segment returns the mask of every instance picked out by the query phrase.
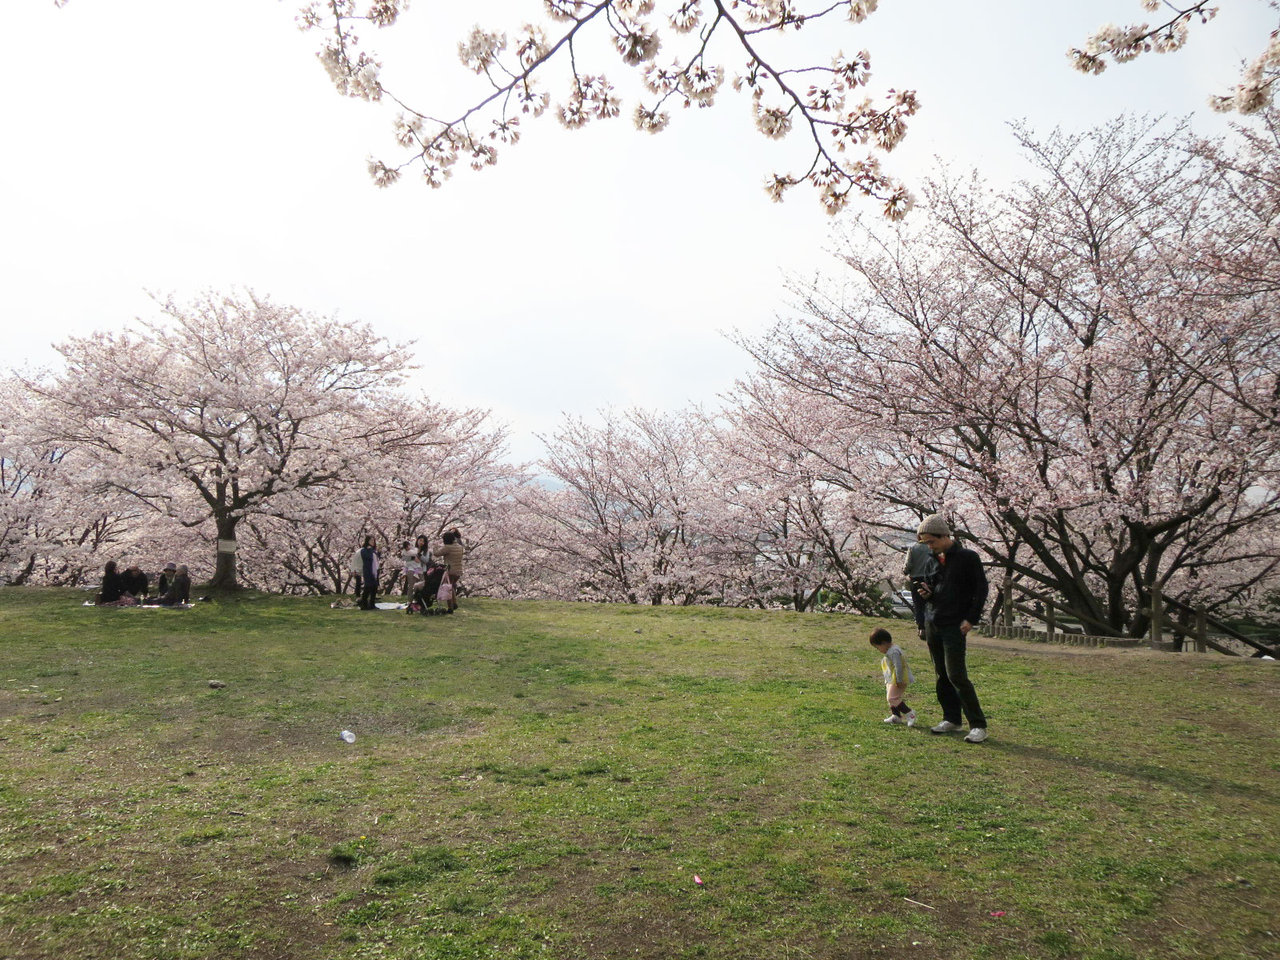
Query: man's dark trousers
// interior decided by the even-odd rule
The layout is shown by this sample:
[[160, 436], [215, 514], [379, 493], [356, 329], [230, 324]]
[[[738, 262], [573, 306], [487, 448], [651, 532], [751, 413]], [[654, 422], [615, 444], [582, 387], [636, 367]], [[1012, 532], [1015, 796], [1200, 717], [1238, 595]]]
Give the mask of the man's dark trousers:
[[959, 725], [962, 711], [971, 728], [986, 728], [986, 721], [973, 684], [968, 677], [966, 659], [967, 638], [958, 625], [941, 626], [931, 623], [926, 626], [926, 640], [936, 674], [936, 695], [943, 711], [943, 719]]

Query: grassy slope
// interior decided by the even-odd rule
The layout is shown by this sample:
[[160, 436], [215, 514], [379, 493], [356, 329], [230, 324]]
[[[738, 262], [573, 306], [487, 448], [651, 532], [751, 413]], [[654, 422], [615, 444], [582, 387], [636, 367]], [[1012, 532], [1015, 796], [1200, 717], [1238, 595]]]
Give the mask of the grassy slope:
[[[872, 624], [852, 617], [738, 611], [471, 601], [452, 619], [333, 610], [320, 600], [266, 599], [181, 612], [83, 609], [70, 592], [0, 591], [0, 957], [358, 957], [753, 958], [1274, 957], [1280, 950], [1280, 767], [1277, 664], [1209, 656], [1075, 650], [977, 639], [969, 659], [993, 732], [984, 746], [886, 725], [878, 658], [864, 640]], [[926, 652], [909, 636], [904, 644], [919, 680], [910, 699], [926, 725], [939, 719]]]

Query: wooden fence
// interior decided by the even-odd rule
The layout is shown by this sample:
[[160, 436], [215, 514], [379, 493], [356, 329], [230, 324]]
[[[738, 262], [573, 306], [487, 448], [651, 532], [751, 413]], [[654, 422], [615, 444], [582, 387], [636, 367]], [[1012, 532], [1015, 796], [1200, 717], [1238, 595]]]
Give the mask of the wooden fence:
[[[1152, 591], [1152, 623], [1151, 632], [1152, 646], [1160, 649], [1191, 650], [1202, 652], [1211, 649], [1227, 655], [1260, 657], [1265, 656], [1280, 657], [1280, 644], [1273, 640], [1261, 640], [1244, 634], [1208, 615], [1203, 608], [1190, 606], [1174, 599], [1163, 598], [1157, 589]], [[1168, 615], [1170, 609], [1181, 615], [1181, 621]], [[1244, 654], [1239, 647], [1251, 649], [1253, 654]], [[1172, 635], [1169, 641], [1163, 640], [1166, 630]], [[1228, 645], [1227, 640], [1234, 641], [1235, 647]]]
[[[1151, 625], [1147, 637], [1133, 638], [1086, 632], [1087, 625], [1106, 628], [1106, 624], [1079, 617], [1051, 598], [1022, 589], [1005, 581], [1001, 608], [993, 613], [993, 622], [981, 628], [987, 636], [1094, 647], [1131, 648], [1148, 643], [1154, 649], [1204, 652], [1211, 649], [1227, 655], [1246, 656], [1244, 649], [1251, 649], [1254, 657], [1267, 656], [1280, 659], [1280, 643], [1252, 638], [1209, 616], [1203, 608], [1194, 608], [1175, 600], [1163, 597], [1158, 588], [1152, 588]], [[1013, 589], [1017, 589], [1023, 598], [1032, 600], [1034, 607], [1013, 600]], [[1025, 620], [1019, 624], [1014, 614], [1022, 614]], [[1169, 616], [1172, 610], [1178, 617]]]

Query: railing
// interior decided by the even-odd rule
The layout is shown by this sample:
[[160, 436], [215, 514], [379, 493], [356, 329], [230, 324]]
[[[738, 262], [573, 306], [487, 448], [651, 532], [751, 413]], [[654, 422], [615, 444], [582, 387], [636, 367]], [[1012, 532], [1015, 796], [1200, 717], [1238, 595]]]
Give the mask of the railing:
[[[1108, 629], [1105, 623], [1070, 610], [1050, 597], [1038, 594], [1006, 581], [1004, 587], [1002, 609], [994, 612], [992, 625], [982, 627], [988, 636], [1095, 647], [1136, 647], [1148, 642], [1155, 649], [1184, 650], [1189, 643], [1191, 649], [1201, 653], [1211, 649], [1226, 655], [1241, 656], [1246, 654], [1222, 641], [1229, 639], [1256, 652], [1252, 655], [1280, 658], [1280, 644], [1250, 637], [1208, 615], [1206, 611], [1163, 596], [1157, 587], [1151, 590], [1151, 625], [1146, 638], [1129, 638], [1085, 632], [1087, 624]], [[1014, 612], [1044, 624], [1043, 628], [1015, 622]], [[1031, 607], [1014, 601], [1011, 590], [1017, 590], [1022, 597], [1032, 599], [1037, 606]], [[1182, 623], [1166, 615], [1170, 608], [1180, 612], [1190, 622]], [[1165, 633], [1172, 634], [1173, 640], [1165, 641]]]
[[[997, 621], [981, 629], [988, 636], [1079, 646], [1100, 647], [1137, 647], [1142, 641], [1137, 638], [1119, 638], [1109, 635], [1087, 634], [1079, 623], [1065, 622], [1059, 618], [1058, 612], [1068, 613], [1067, 609], [1048, 598], [1032, 594], [1042, 606], [1039, 610], [1014, 602], [1006, 590], [1003, 622]], [[1025, 624], [1014, 623], [1013, 615], [1015, 611], [1044, 624], [1044, 630]]]
[[[1200, 652], [1210, 649], [1229, 655], [1239, 656], [1243, 655], [1240, 651], [1227, 646], [1208, 634], [1211, 627], [1219, 637], [1228, 638], [1255, 651], [1254, 657], [1267, 656], [1280, 657], [1280, 644], [1262, 641], [1244, 634], [1207, 614], [1203, 607], [1193, 607], [1174, 599], [1162, 597], [1158, 589], [1152, 591], [1152, 621], [1151, 634], [1153, 646], [1162, 646], [1165, 628], [1174, 635], [1173, 649], [1183, 649], [1188, 640], [1194, 650]], [[1170, 608], [1177, 610], [1190, 619], [1190, 624], [1182, 624], [1163, 615], [1163, 610]]]

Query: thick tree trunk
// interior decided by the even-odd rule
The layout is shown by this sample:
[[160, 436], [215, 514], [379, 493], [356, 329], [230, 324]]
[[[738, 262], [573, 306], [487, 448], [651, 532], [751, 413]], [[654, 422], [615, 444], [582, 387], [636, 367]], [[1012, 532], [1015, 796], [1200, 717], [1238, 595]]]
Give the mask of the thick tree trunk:
[[31, 554], [21, 571], [9, 580], [9, 585], [16, 586], [20, 586], [25, 585], [33, 573], [37, 558], [36, 554]]
[[215, 570], [214, 574], [208, 584], [209, 589], [217, 591], [232, 591], [240, 589], [237, 577], [236, 544], [236, 528], [239, 517], [220, 516], [215, 518], [218, 541]]

